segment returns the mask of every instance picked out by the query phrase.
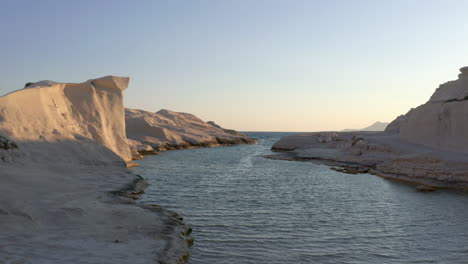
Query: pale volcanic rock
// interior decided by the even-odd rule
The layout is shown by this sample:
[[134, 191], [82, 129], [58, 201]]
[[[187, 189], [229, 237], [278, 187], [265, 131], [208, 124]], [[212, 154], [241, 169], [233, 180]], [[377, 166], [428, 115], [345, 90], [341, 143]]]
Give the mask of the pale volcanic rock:
[[188, 255], [188, 247], [186, 240], [187, 228], [176, 214], [155, 206], [137, 205], [134, 200], [143, 192], [144, 181], [127, 170], [124, 163], [131, 159], [131, 153], [125, 133], [125, 123], [122, 93], [128, 86], [129, 78], [108, 76], [80, 83], [59, 83], [48, 81], [29, 83], [25, 88], [0, 97], [0, 263], [98, 263], [103, 264], [126, 263], [180, 263], [179, 259]]
[[227, 130], [220, 127], [213, 122], [209, 123], [205, 122], [192, 114], [176, 112], [168, 110], [161, 110], [156, 113], [135, 109], [125, 109], [126, 126], [127, 138], [143, 143], [141, 144], [149, 145], [158, 151], [181, 148], [200, 147], [211, 147], [223, 145], [249, 144], [256, 142], [241, 133], [231, 130]]
[[464, 67], [460, 69], [459, 78], [454, 81], [450, 81], [439, 86], [431, 97], [429, 102], [444, 102], [450, 100], [465, 100], [468, 95], [468, 67]]
[[393, 131], [398, 131], [399, 138], [412, 142], [444, 150], [459, 152], [468, 153], [468, 74], [468, 67], [463, 67], [458, 80], [449, 82], [440, 86], [427, 103], [413, 109], [403, 116], [394, 121], [391, 125]]
[[387, 126], [385, 132], [324, 132], [293, 134], [283, 138], [272, 146], [272, 150], [284, 152], [270, 158], [293, 160], [308, 160], [346, 167], [356, 166], [365, 171], [384, 177], [425, 184], [431, 186], [454, 188], [468, 188], [468, 67], [463, 67], [459, 79], [440, 86], [427, 103], [412, 109], [406, 114], [398, 117]]
[[160, 154], [154, 150], [150, 145], [144, 144], [138, 141], [127, 139], [128, 144], [130, 148], [132, 155], [132, 159], [135, 160], [144, 159], [143, 155], [155, 155]]
[[[33, 159], [41, 158], [46, 153], [53, 155], [52, 159], [61, 158], [76, 162], [113, 162], [118, 161], [119, 157], [124, 161], [131, 161], [131, 155], [130, 150], [126, 142], [123, 101], [123, 92], [128, 86], [129, 78], [123, 77], [106, 76], [98, 79], [89, 80], [83, 83], [58, 83], [50, 81], [42, 81], [31, 84], [24, 89], [13, 92], [0, 98], [0, 134], [17, 143], [26, 154]], [[101, 155], [109, 150], [114, 152], [116, 157], [109, 155]], [[87, 147], [94, 148], [95, 151], [87, 151]], [[96, 140], [99, 144], [94, 144]], [[107, 148], [102, 148], [101, 144]]]

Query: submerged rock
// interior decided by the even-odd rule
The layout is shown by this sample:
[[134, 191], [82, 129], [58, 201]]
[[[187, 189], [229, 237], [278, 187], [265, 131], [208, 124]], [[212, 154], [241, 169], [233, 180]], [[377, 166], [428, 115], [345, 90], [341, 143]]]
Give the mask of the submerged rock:
[[436, 191], [436, 189], [432, 187], [429, 186], [419, 185], [417, 187], [416, 185], [416, 190], [422, 192], [431, 192]]
[[18, 148], [17, 144], [0, 135], [0, 149], [7, 150], [12, 149], [16, 149]]

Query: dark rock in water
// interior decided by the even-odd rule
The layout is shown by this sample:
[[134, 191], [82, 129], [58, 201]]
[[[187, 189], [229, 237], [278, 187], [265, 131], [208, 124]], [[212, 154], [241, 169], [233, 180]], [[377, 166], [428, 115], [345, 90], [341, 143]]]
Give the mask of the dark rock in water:
[[352, 174], [366, 173], [370, 170], [369, 169], [365, 167], [355, 166], [346, 166], [348, 167], [339, 168], [333, 167], [329, 169], [334, 170], [336, 170], [334, 171], [350, 174]]
[[353, 168], [346, 168], [342, 171], [345, 173], [350, 174], [358, 174], [359, 172], [357, 169]]
[[416, 187], [416, 190], [422, 192], [431, 192], [436, 191], [436, 189], [432, 187], [428, 186], [420, 185]]
[[11, 149], [16, 149], [18, 148], [17, 144], [2, 136], [0, 136], [0, 149], [8, 150]]
[[226, 133], [236, 136], [243, 137], [247, 137], [246, 135], [237, 131], [231, 129], [227, 129], [223, 128], [217, 124], [213, 121], [208, 121], [207, 124], [209, 124], [213, 126], [214, 127], [221, 129]]
[[138, 153], [142, 155], [159, 155], [160, 153], [154, 150], [138, 150]]

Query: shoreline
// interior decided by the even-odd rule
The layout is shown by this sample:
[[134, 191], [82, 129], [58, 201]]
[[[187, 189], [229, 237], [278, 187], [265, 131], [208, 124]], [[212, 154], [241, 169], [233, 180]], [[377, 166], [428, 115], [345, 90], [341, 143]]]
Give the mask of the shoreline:
[[[164, 218], [165, 225], [163, 233], [165, 240], [169, 242], [164, 248], [162, 254], [164, 255], [157, 261], [160, 263], [173, 263], [174, 258], [170, 253], [175, 256], [178, 264], [186, 263], [189, 259], [190, 255], [190, 248], [193, 244], [193, 239], [191, 236], [192, 228], [183, 221], [183, 217], [178, 213], [164, 208], [156, 204], [146, 204], [136, 203], [135, 205], [151, 212], [158, 214], [159, 217], [163, 216]], [[120, 190], [110, 192], [114, 195], [136, 201], [140, 199], [142, 194], [144, 194], [149, 184], [143, 177], [135, 173], [135, 178], [128, 186]], [[182, 251], [175, 254], [172, 251], [177, 248], [176, 243], [180, 244], [182, 240], [186, 247]]]
[[120, 165], [76, 166], [60, 166], [50, 167], [38, 165], [25, 167], [12, 164], [0, 164], [1, 175], [3, 179], [10, 180], [11, 184], [0, 186], [0, 225], [3, 226], [0, 236], [0, 263], [32, 263], [40, 262], [55, 263], [70, 263], [81, 262], [106, 264], [119, 263], [133, 263], [137, 264], [152, 263], [179, 264], [186, 263], [190, 255], [190, 247], [193, 243], [190, 226], [185, 224], [181, 215], [155, 204], [143, 204], [138, 201], [148, 185], [142, 177]]
[[[193, 245], [195, 239], [191, 237], [192, 228], [183, 221], [183, 217], [178, 213], [164, 208], [156, 204], [137, 204], [136, 205], [146, 210], [160, 214], [167, 219], [167, 224], [164, 233], [169, 243], [163, 250], [163, 254], [168, 255], [176, 248], [175, 244], [182, 241], [186, 247], [185, 251], [180, 253], [177, 259], [177, 264], [184, 264], [190, 259], [190, 249]], [[149, 184], [143, 177], [136, 173], [132, 172], [131, 168], [141, 165], [131, 162], [127, 163], [127, 167], [134, 176], [135, 174], [135, 179], [126, 187], [120, 190], [111, 192], [114, 195], [135, 201], [139, 200], [144, 193]], [[257, 144], [257, 139], [253, 139], [250, 141], [245, 141], [241, 143], [233, 143], [205, 145], [198, 144], [192, 145], [175, 145], [171, 147], [173, 148], [157, 151], [164, 152], [176, 150], [181, 150], [203, 148], [230, 147], [231, 146]], [[160, 155], [156, 152], [154, 153], [139, 153], [142, 157], [132, 160], [140, 160], [145, 158], [145, 156], [149, 156]], [[164, 257], [162, 261], [160, 259], [158, 263], [172, 263], [168, 257]], [[174, 234], [177, 236], [170, 236]]]
[[[241, 145], [252, 145], [257, 144], [258, 139], [250, 139], [253, 141], [247, 141], [236, 143], [214, 144], [191, 144], [173, 145], [153, 148], [153, 151], [141, 150], [137, 150], [139, 156], [134, 155], [132, 159], [132, 161], [144, 159], [144, 156], [150, 156], [157, 155], [161, 154], [158, 152], [163, 152], [177, 150], [193, 149], [204, 148], [208, 148], [227, 147]], [[128, 168], [134, 167], [136, 166], [131, 163], [129, 163], [130, 167]]]
[[305, 157], [298, 156], [297, 154], [291, 152], [291, 150], [283, 150], [273, 149], [272, 151], [280, 153], [279, 154], [267, 155], [263, 155], [264, 158], [275, 160], [293, 161], [300, 162], [311, 162], [316, 164], [328, 166], [332, 170], [347, 174], [361, 174], [366, 173], [389, 180], [402, 182], [417, 186], [425, 186], [437, 189], [444, 189], [468, 191], [468, 181], [445, 181], [434, 179], [416, 177], [405, 175], [401, 175], [394, 173], [386, 173], [379, 170], [374, 166], [370, 166], [354, 162], [347, 162], [330, 159]]
[[[164, 110], [154, 113], [141, 110], [126, 110], [123, 105], [123, 91], [128, 88], [129, 78], [109, 75], [79, 83], [61, 83], [50, 81], [41, 81], [30, 84], [25, 88], [0, 97], [0, 179], [0, 227], [0, 263], [27, 263], [32, 262], [65, 263], [84, 262], [106, 264], [122, 263], [145, 264], [152, 261], [163, 263], [183, 263], [189, 259], [189, 248], [193, 243], [190, 229], [179, 214], [162, 208], [158, 205], [144, 205], [136, 202], [144, 191], [147, 183], [128, 168], [137, 165], [131, 161], [133, 156], [142, 157], [137, 150], [152, 150], [150, 146], [130, 138], [127, 130], [135, 129], [136, 134], [158, 146], [169, 142], [183, 145], [191, 142], [193, 146], [169, 146], [175, 148], [208, 147], [246, 143], [252, 140], [239, 133], [221, 128], [213, 122], [207, 123], [190, 114]], [[126, 118], [126, 112], [135, 114]], [[128, 123], [132, 120], [134, 125]]]

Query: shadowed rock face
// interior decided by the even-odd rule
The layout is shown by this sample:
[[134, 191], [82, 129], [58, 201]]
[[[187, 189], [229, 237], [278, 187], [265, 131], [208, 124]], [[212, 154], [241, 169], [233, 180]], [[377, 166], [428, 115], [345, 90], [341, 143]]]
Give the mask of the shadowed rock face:
[[[101, 146], [92, 147], [89, 143], [90, 149], [85, 149], [82, 142], [86, 140], [98, 142], [116, 154], [125, 161], [129, 161], [131, 157], [130, 150], [126, 142], [123, 101], [123, 92], [128, 86], [129, 78], [123, 77], [107, 76], [101, 78], [89, 80], [82, 83], [58, 83], [51, 81], [42, 81], [28, 84], [25, 88], [0, 97], [0, 112], [2, 117], [0, 123], [0, 132], [22, 147], [21, 149], [29, 156], [41, 157], [46, 156], [49, 151], [53, 152], [57, 159], [64, 158], [90, 160], [98, 160], [115, 161], [119, 158], [114, 155], [102, 155], [102, 151], [94, 151]], [[35, 147], [27, 147], [39, 143], [48, 143], [57, 147], [53, 150], [39, 149]], [[67, 142], [61, 150], [59, 142]], [[40, 145], [47, 148], [47, 144]]]
[[440, 85], [427, 103], [410, 110], [407, 114], [399, 117], [392, 122], [385, 131], [398, 134], [400, 138], [408, 141], [433, 147], [444, 150], [468, 153], [468, 66], [460, 69], [461, 73], [459, 79]]
[[213, 122], [208, 123], [191, 114], [185, 113], [175, 112], [168, 110], [161, 110], [155, 113], [134, 109], [125, 109], [126, 123], [126, 130], [128, 138], [141, 144], [150, 146], [155, 150], [161, 151], [172, 149], [196, 147], [210, 147], [222, 145], [247, 144], [256, 143], [253, 139], [249, 138], [243, 134], [232, 130], [227, 130], [222, 128]]

